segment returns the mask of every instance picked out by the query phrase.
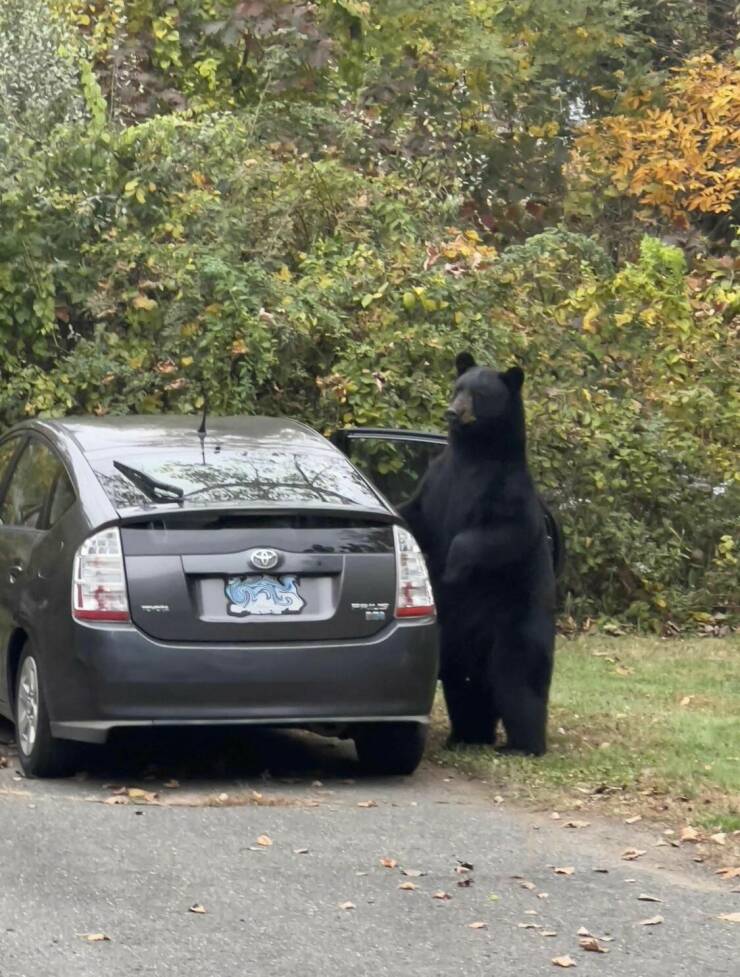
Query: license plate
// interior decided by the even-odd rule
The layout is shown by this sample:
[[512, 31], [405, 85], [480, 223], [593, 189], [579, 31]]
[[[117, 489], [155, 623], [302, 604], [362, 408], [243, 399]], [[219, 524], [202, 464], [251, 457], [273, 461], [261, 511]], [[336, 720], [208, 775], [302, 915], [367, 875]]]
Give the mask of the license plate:
[[228, 578], [224, 588], [227, 602], [227, 613], [237, 617], [300, 614], [306, 603], [298, 589], [298, 577], [294, 575], [275, 576], [262, 574]]

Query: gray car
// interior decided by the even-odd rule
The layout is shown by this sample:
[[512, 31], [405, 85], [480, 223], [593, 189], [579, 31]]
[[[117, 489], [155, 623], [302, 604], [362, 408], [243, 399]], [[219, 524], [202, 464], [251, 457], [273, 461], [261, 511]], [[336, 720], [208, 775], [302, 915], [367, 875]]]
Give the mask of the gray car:
[[[301, 727], [353, 738], [361, 764], [374, 772], [411, 773], [421, 760], [437, 674], [437, 641], [433, 599], [421, 552], [392, 505], [337, 447], [306, 426], [290, 420], [255, 417], [210, 418], [199, 430], [192, 416], [40, 419], [21, 423], [0, 439], [0, 712], [15, 722], [20, 761], [28, 776], [54, 776], [72, 769], [75, 741], [103, 743], [116, 728], [216, 724], [265, 724]], [[394, 455], [379, 465], [386, 473], [399, 463]]]

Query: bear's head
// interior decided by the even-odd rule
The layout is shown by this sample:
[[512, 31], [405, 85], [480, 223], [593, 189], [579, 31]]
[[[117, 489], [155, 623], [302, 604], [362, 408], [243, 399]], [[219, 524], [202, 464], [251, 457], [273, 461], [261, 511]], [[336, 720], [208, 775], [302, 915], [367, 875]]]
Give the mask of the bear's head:
[[525, 438], [524, 410], [521, 392], [525, 373], [518, 367], [513, 367], [503, 372], [477, 365], [470, 352], [462, 352], [456, 358], [457, 379], [452, 400], [446, 413], [450, 431], [450, 438], [453, 442], [478, 445], [483, 451], [485, 445], [498, 454], [503, 455], [524, 450]]

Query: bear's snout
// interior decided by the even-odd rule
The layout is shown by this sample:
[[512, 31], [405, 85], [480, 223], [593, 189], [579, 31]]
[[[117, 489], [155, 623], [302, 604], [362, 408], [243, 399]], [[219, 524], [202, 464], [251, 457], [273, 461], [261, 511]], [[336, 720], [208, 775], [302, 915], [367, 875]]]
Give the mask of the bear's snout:
[[445, 418], [449, 425], [464, 425], [472, 423], [476, 420], [472, 399], [469, 395], [459, 394], [452, 402], [445, 413]]

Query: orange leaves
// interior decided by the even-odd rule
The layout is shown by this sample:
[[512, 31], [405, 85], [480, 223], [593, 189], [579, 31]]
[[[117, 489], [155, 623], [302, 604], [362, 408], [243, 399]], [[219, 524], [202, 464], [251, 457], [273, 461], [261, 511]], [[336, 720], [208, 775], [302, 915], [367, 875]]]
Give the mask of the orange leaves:
[[[681, 222], [689, 213], [720, 214], [729, 212], [740, 193], [740, 166], [738, 162], [738, 132], [740, 128], [740, 67], [733, 59], [719, 63], [708, 55], [691, 60], [675, 73], [647, 105], [643, 94], [630, 93], [623, 100], [624, 114], [612, 116], [586, 127], [577, 144], [576, 165], [596, 175], [606, 166], [612, 183], [620, 191], [637, 199], [642, 206], [660, 211], [667, 218]], [[659, 98], [662, 102], [660, 109], [654, 104]]]

